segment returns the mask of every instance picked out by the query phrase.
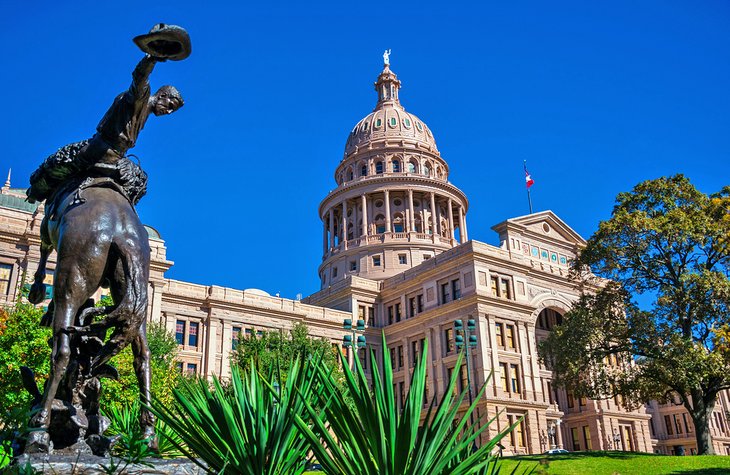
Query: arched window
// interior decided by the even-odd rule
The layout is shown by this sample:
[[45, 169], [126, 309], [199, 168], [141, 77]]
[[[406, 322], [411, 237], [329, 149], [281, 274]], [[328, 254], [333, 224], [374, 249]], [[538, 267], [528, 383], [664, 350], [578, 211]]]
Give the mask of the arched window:
[[422, 220], [420, 216], [416, 216], [415, 221], [415, 231], [418, 233], [423, 233], [423, 227]]
[[408, 172], [411, 173], [416, 173], [417, 171], [417, 167], [415, 163], [411, 161], [412, 162], [408, 162], [407, 169]]
[[376, 230], [376, 234], [381, 234], [385, 233], [386, 229], [385, 217], [381, 214], [378, 214], [375, 218], [374, 222], [375, 224]]
[[354, 179], [354, 173], [352, 168], [349, 168], [347, 173], [347, 177], [348, 181], [350, 181]]
[[401, 171], [401, 164], [399, 160], [393, 160], [392, 165], [393, 172], [395, 172], [397, 173]]
[[363, 164], [361, 167], [361, 176], [367, 176], [368, 174], [368, 169], [367, 164]]
[[424, 165], [423, 170], [423, 175], [428, 176], [430, 176], [430, 169], [428, 165]]
[[382, 161], [378, 161], [376, 164], [376, 174], [382, 174], [383, 172], [383, 163]]
[[400, 213], [396, 213], [394, 217], [393, 224], [393, 232], [398, 233], [403, 233], [404, 231], [404, 222], [403, 215]]
[[550, 331], [556, 326], [562, 324], [562, 315], [557, 311], [551, 308], [547, 308], [542, 310], [538, 316], [536, 324], [537, 329], [545, 330]]

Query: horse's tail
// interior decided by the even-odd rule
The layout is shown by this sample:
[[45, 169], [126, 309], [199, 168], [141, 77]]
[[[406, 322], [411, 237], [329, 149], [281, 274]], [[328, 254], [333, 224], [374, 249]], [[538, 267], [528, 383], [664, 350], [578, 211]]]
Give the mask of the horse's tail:
[[[117, 243], [116, 238], [112, 244], [112, 252], [118, 256], [117, 265], [121, 267], [124, 280], [123, 291], [119, 302], [115, 302], [114, 308], [105, 319], [111, 326], [124, 325], [133, 325], [137, 327], [141, 324], [146, 315], [148, 301], [147, 296], [148, 274], [146, 267], [147, 263], [139, 249], [132, 247], [122, 239], [123, 244]], [[112, 272], [118, 272], [120, 269], [112, 269]]]
[[[148, 274], [147, 262], [142, 249], [131, 246], [122, 239], [120, 244], [115, 238], [111, 249], [118, 257], [116, 265], [110, 272], [117, 273], [120, 265], [123, 276], [123, 289], [120, 301], [115, 303], [108, 315], [104, 319], [104, 327], [114, 327], [114, 332], [97, 354], [92, 363], [92, 374], [96, 374], [103, 370], [107, 362], [133, 341], [134, 336], [146, 317]], [[117, 285], [121, 283], [118, 278], [112, 279]]]

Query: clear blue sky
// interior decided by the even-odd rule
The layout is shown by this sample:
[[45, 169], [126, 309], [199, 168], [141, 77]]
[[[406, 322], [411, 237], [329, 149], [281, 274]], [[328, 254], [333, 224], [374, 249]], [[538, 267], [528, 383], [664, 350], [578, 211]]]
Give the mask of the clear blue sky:
[[382, 67], [382, 50], [392, 48], [391, 66], [402, 81], [401, 103], [429, 125], [451, 170], [450, 180], [469, 197], [468, 225], [470, 238], [496, 244], [491, 225], [528, 212], [521, 161], [525, 159], [536, 183], [532, 190], [535, 210], [551, 209], [586, 238], [609, 216], [616, 194], [643, 180], [684, 172], [703, 192], [714, 192], [730, 182], [730, 2], [686, 1], [538, 2], [438, 2], [357, 2], [273, 4], [230, 2], [18, 2], [5, 6], [0, 23], [0, 52], [2, 56], [2, 169], [13, 168], [13, 186], [26, 186], [31, 171], [59, 146], [89, 137], [116, 94], [127, 88], [131, 71], [142, 55], [130, 39], [159, 22], [178, 24], [190, 31], [194, 54], [184, 62], [159, 64], [151, 79], [153, 89], [168, 82], [179, 88], [187, 101], [185, 107], [170, 117], [151, 117], [133, 152], [150, 176], [149, 192], [138, 208], [144, 222], [160, 230], [174, 264], [167, 277], [200, 283], [261, 289], [288, 297], [317, 291], [322, 236], [317, 204], [335, 184], [333, 174], [351, 127], [372, 110], [377, 99], [372, 85]]

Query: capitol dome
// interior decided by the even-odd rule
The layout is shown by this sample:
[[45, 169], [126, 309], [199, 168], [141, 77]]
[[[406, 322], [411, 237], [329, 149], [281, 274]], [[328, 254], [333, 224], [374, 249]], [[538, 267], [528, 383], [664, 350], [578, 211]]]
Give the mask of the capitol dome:
[[374, 110], [364, 118], [352, 129], [345, 146], [345, 158], [363, 148], [372, 147], [373, 142], [386, 141], [406, 141], [431, 151], [438, 152], [433, 134], [426, 124], [413, 114], [406, 111], [399, 102], [398, 93], [400, 86], [400, 82], [386, 64], [374, 86], [378, 94], [378, 102]]
[[437, 148], [432, 131], [416, 116], [406, 111], [399, 102], [400, 81], [389, 67], [389, 50], [384, 56], [384, 68], [374, 84], [379, 98], [375, 108], [352, 129], [346, 143], [344, 157], [336, 167], [334, 175], [337, 187], [329, 192], [320, 205], [319, 213], [323, 228], [323, 255], [319, 273], [323, 289], [351, 276], [378, 281], [386, 280], [426, 261], [468, 240], [466, 221], [468, 201], [464, 193], [448, 181], [449, 167]]

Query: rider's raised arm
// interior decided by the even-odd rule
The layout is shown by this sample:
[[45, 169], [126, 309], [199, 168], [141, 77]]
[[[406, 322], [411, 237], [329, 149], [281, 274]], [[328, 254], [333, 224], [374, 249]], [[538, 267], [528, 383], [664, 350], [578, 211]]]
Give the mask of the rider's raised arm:
[[149, 97], [150, 91], [149, 77], [157, 61], [156, 59], [149, 55], [145, 55], [135, 68], [132, 74], [132, 84], [130, 85], [129, 92], [132, 97], [135, 101]]

